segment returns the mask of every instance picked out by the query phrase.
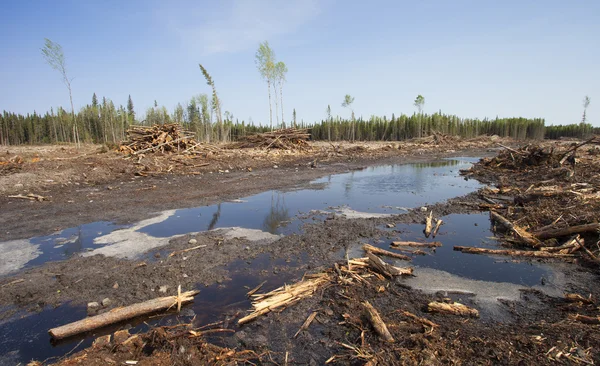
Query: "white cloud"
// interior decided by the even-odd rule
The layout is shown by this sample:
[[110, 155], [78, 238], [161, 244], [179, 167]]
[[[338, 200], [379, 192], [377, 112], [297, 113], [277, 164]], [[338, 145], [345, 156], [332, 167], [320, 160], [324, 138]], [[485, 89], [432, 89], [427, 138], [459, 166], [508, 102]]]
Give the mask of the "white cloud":
[[171, 17], [170, 27], [182, 43], [202, 49], [203, 54], [230, 53], [241, 51], [256, 47], [260, 42], [277, 38], [292, 33], [319, 15], [321, 8], [319, 0], [289, 0], [285, 1], [277, 0], [234, 0], [230, 3], [218, 2], [220, 4], [228, 4], [227, 7], [212, 10], [195, 8], [182, 9], [177, 17]]

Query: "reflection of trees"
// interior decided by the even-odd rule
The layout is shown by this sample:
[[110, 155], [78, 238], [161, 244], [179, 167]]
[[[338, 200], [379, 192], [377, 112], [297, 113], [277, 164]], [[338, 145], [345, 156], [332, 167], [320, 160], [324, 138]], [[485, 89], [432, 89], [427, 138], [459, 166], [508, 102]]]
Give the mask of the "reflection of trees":
[[208, 227], [208, 230], [210, 230], [214, 229], [220, 218], [221, 214], [221, 205], [220, 202], [217, 206], [217, 210], [213, 215]]
[[351, 172], [349, 176], [347, 181], [344, 184], [344, 196], [346, 199], [350, 199], [350, 194], [352, 190], [354, 181], [354, 172]]
[[277, 230], [281, 223], [289, 220], [290, 218], [289, 211], [285, 203], [285, 195], [279, 192], [273, 192], [271, 198], [271, 207], [269, 213], [265, 218], [263, 224], [263, 228], [270, 233], [275, 234]]

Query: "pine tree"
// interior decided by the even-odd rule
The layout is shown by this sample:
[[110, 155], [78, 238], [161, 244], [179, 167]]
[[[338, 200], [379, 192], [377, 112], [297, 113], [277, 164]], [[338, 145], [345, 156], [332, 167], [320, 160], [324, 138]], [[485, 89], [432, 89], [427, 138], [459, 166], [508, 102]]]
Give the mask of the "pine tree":
[[93, 93], [92, 100], [92, 107], [97, 107], [98, 105], [98, 101], [96, 93]]
[[130, 124], [131, 123], [135, 121], [135, 116], [134, 105], [132, 101], [131, 95], [128, 96], [127, 109], [127, 113]]

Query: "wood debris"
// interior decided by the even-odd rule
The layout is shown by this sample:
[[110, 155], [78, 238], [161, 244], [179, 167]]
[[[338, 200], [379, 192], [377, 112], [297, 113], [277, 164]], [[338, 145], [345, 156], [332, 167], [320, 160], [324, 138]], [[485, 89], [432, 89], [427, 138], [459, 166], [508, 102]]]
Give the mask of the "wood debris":
[[433, 211], [430, 211], [430, 213], [427, 217], [426, 219], [424, 233], [427, 238], [430, 236], [433, 228], [432, 219], [433, 221]]
[[293, 338], [296, 338], [299, 334], [300, 332], [305, 330], [308, 329], [308, 328], [318, 313], [317, 311], [313, 312], [309, 315], [300, 328], [295, 334]]
[[193, 247], [177, 251], [170, 253], [169, 257], [173, 257], [173, 256], [191, 251], [206, 247], [208, 245], [199, 245]]
[[362, 304], [366, 311], [368, 318], [373, 326], [377, 334], [387, 342], [394, 342], [394, 339], [388, 329], [386, 325], [381, 318], [379, 313], [368, 301], [364, 301]]
[[48, 201], [50, 200], [46, 197], [39, 195], [31, 193], [30, 193], [26, 195], [19, 194], [17, 195], [10, 195], [8, 196], [9, 198], [26, 199], [26, 200], [42, 202], [43, 201]]
[[410, 261], [412, 258], [408, 256], [398, 253], [391, 252], [371, 245], [370, 244], [367, 244], [363, 245], [363, 250], [376, 254], [382, 255], [390, 257], [397, 259]]
[[574, 255], [568, 254], [555, 253], [544, 251], [535, 251], [504, 249], [493, 249], [473, 247], [454, 246], [454, 251], [459, 251], [464, 253], [475, 254], [503, 255], [519, 257], [527, 257], [550, 258], [569, 258]]
[[432, 248], [441, 247], [443, 243], [436, 241], [432, 242], [420, 243], [422, 242], [404, 241], [393, 241], [390, 246], [397, 247], [404, 247], [402, 246], [415, 247]]
[[248, 315], [238, 320], [238, 324], [244, 324], [260, 316], [268, 313], [276, 309], [283, 308], [288, 306], [306, 297], [310, 296], [318, 289], [331, 282], [331, 275], [328, 273], [319, 273], [292, 285], [285, 285], [265, 294], [258, 294], [252, 295], [253, 299], [252, 307], [253, 311]]
[[310, 134], [307, 129], [301, 129], [289, 128], [269, 132], [256, 134], [243, 137], [236, 142], [231, 144], [228, 148], [255, 148], [270, 149], [293, 150], [306, 150], [311, 148], [307, 141], [309, 140]]
[[479, 312], [478, 310], [456, 302], [452, 303], [446, 303], [434, 301], [428, 304], [428, 311], [431, 312], [442, 313], [462, 316], [467, 317], [479, 317]]
[[396, 267], [384, 262], [383, 260], [371, 252], [367, 250], [368, 262], [369, 266], [386, 277], [391, 278], [402, 275], [413, 275], [413, 268], [402, 268]]
[[119, 151], [132, 155], [136, 155], [148, 152], [182, 152], [198, 144], [194, 140], [194, 133], [190, 131], [183, 129], [179, 123], [148, 126], [131, 126], [126, 132], [127, 136], [127, 140], [121, 143]]
[[188, 303], [193, 301], [194, 297], [200, 291], [188, 291], [176, 296], [171, 296], [158, 298], [120, 308], [113, 309], [105, 313], [84, 319], [58, 327], [49, 330], [49, 334], [55, 339], [62, 339], [82, 333], [94, 330], [132, 318], [162, 310], [169, 309], [175, 306], [179, 309], [182, 304]]

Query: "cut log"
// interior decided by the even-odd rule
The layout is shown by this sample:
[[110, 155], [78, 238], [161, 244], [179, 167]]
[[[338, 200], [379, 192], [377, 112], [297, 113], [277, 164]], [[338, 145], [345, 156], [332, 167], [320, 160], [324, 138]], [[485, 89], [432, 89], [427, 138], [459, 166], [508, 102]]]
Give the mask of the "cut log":
[[426, 237], [428, 238], [430, 235], [432, 231], [433, 223], [432, 225], [433, 215], [433, 211], [430, 211], [430, 213], [426, 220], [424, 232]]
[[454, 246], [454, 251], [460, 251], [464, 253], [473, 254], [505, 255], [509, 256], [524, 257], [552, 258], [566, 258], [573, 257], [573, 255], [569, 254], [554, 253], [543, 251], [510, 250], [506, 249], [492, 249], [472, 247]]
[[587, 304], [595, 304], [590, 293], [590, 296], [586, 298], [581, 295], [573, 293], [569, 293], [565, 294], [565, 300], [566, 300], [570, 302], [581, 302]]
[[592, 223], [589, 224], [574, 226], [558, 229], [552, 229], [541, 231], [534, 233], [535, 237], [536, 237], [540, 240], [544, 240], [577, 234], [589, 232], [594, 232], [600, 230], [600, 223]]
[[428, 254], [424, 251], [420, 249], [415, 249], [407, 247], [397, 247], [390, 245], [390, 247], [398, 251], [414, 255], [425, 255]]
[[62, 339], [79, 334], [97, 329], [129, 319], [139, 316], [144, 315], [171, 308], [179, 304], [193, 302], [193, 297], [200, 292], [195, 290], [182, 293], [178, 296], [171, 296], [154, 299], [124, 307], [114, 309], [110, 311], [96, 316], [90, 317], [49, 330], [49, 334], [56, 340]]
[[368, 244], [364, 244], [362, 249], [366, 251], [364, 252], [372, 252], [372, 253], [386, 256], [398, 259], [410, 261], [412, 258], [408, 256], [402, 254], [391, 252]]
[[388, 342], [394, 342], [394, 339], [388, 329], [386, 325], [382, 320], [377, 310], [367, 301], [362, 303], [362, 304], [366, 310], [368, 318], [376, 332], [383, 339]]
[[437, 241], [425, 243], [408, 241], [393, 241], [390, 246], [397, 247], [407, 246], [410, 247], [424, 247], [428, 248], [441, 247], [443, 243]]
[[435, 228], [433, 230], [433, 238], [435, 238], [436, 237], [441, 226], [443, 222], [443, 220], [439, 219], [436, 222]]
[[600, 324], [600, 316], [596, 317], [592, 317], [578, 314], [575, 314], [572, 318], [573, 320], [578, 321], [582, 323], [589, 324], [594, 324], [592, 325]]
[[410, 268], [401, 268], [393, 266], [385, 262], [380, 258], [371, 252], [367, 251], [368, 260], [368, 264], [372, 269], [381, 274], [390, 278], [401, 275], [412, 275], [414, 269]]
[[541, 246], [541, 241], [532, 234], [527, 232], [522, 228], [512, 223], [501, 215], [494, 211], [490, 211], [491, 217], [496, 221], [500, 223], [507, 229], [513, 232], [519, 240], [535, 248]]
[[[567, 251], [567, 253], [572, 254], [572, 252], [580, 248], [580, 245], [577, 243], [576, 238], [573, 238], [568, 241], [562, 245], [554, 247], [552, 246], [538, 248], [542, 251], [549, 252], [557, 252], [566, 253], [562, 251], [568, 250]], [[579, 236], [578, 234], [577, 237]]]
[[468, 317], [479, 317], [479, 313], [478, 310], [456, 302], [451, 304], [447, 303], [437, 302], [430, 302], [428, 305], [428, 311], [431, 312], [443, 313]]

